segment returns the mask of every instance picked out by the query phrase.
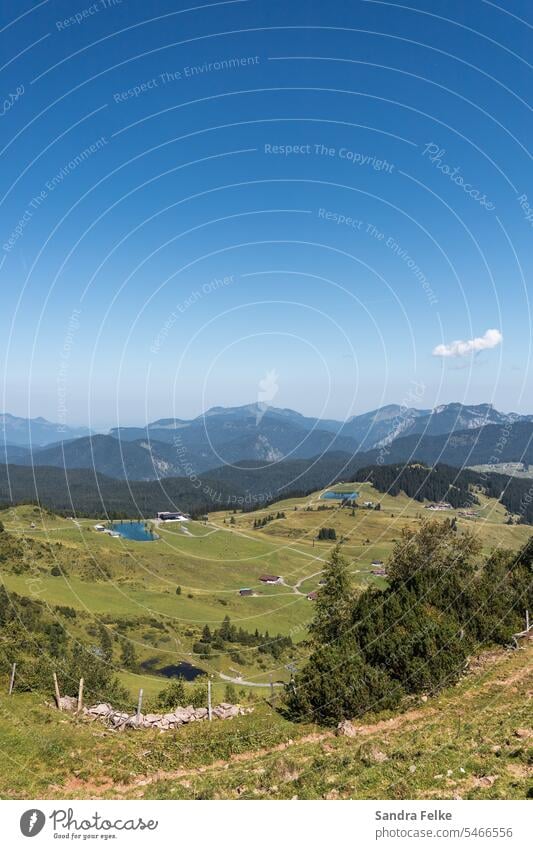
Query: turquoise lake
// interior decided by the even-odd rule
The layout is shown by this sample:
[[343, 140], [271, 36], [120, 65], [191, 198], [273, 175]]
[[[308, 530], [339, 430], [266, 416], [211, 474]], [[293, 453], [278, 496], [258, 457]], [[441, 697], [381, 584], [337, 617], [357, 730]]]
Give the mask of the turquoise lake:
[[158, 536], [145, 526], [145, 522], [137, 521], [127, 522], [115, 522], [109, 525], [110, 530], [112, 530], [128, 540], [141, 542], [158, 540]]

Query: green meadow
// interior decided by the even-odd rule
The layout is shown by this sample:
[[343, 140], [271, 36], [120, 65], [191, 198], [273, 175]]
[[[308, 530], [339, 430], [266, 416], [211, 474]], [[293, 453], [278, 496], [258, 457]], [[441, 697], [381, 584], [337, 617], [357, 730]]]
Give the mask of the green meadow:
[[[380, 505], [380, 510], [342, 506], [339, 501], [324, 500], [320, 491], [303, 498], [289, 498], [261, 510], [247, 513], [224, 511], [211, 514], [206, 522], [171, 523], [153, 526], [159, 538], [152, 542], [134, 542], [95, 531], [96, 520], [63, 519], [31, 505], [2, 511], [3, 526], [23, 545], [24, 565], [4, 561], [0, 574], [7, 591], [38, 599], [53, 610], [60, 606], [74, 609], [78, 617], [68, 623], [71, 631], [82, 638], [103, 620], [116, 635], [131, 640], [137, 656], [137, 668], [122, 673], [133, 694], [143, 680], [146, 690], [160, 689], [165, 680], [155, 672], [184, 660], [219, 680], [220, 672], [236, 681], [269, 685], [270, 677], [281, 682], [289, 677], [288, 665], [298, 663], [302, 641], [314, 609], [308, 594], [319, 589], [322, 569], [335, 541], [316, 539], [320, 528], [333, 528], [347, 558], [354, 585], [364, 588], [370, 585], [384, 586], [386, 579], [374, 573], [377, 561], [386, 561], [403, 528], [416, 528], [424, 517], [455, 516], [460, 531], [468, 528], [479, 534], [485, 552], [496, 546], [516, 549], [530, 537], [529, 525], [508, 525], [504, 506], [480, 494], [475, 517], [463, 517], [460, 510], [429, 514], [424, 505], [401, 494], [395, 497], [377, 492], [369, 483], [351, 482], [334, 487], [338, 490], [359, 492], [358, 504], [368, 501]], [[194, 651], [205, 625], [215, 631], [225, 618], [248, 633], [290, 635], [294, 647], [276, 659], [247, 646], [235, 646], [234, 652], [212, 651], [207, 657]], [[264, 574], [281, 578], [278, 584], [264, 584], [260, 579]], [[254, 520], [272, 517], [261, 529], [254, 528]], [[239, 595], [242, 589], [252, 590], [252, 595]]]

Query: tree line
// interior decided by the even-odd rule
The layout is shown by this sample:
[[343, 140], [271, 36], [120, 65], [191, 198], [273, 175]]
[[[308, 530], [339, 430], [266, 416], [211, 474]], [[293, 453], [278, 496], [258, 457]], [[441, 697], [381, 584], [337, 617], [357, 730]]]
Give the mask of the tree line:
[[209, 656], [212, 650], [223, 651], [236, 645], [256, 648], [260, 653], [269, 654], [275, 659], [279, 659], [285, 650], [293, 647], [293, 642], [290, 636], [279, 634], [275, 636], [270, 636], [268, 630], [261, 634], [257, 628], [254, 632], [248, 632], [241, 627], [237, 628], [231, 621], [230, 617], [226, 615], [220, 627], [213, 630], [206, 624], [202, 631], [200, 640], [193, 644], [193, 652], [203, 656]]

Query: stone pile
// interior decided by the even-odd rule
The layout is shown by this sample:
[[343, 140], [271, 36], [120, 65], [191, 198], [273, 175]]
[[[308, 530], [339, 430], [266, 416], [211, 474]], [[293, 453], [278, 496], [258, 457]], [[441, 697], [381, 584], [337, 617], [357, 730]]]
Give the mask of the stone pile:
[[[103, 721], [110, 727], [116, 730], [143, 728], [157, 728], [163, 731], [176, 728], [189, 723], [208, 720], [208, 708], [195, 708], [191, 705], [184, 707], [178, 707], [171, 712], [161, 714], [149, 713], [137, 715], [115, 709], [110, 704], [101, 703], [82, 710], [82, 715], [90, 721], [98, 720]], [[212, 719], [224, 720], [251, 713], [253, 709], [227, 703], [222, 703], [212, 708]], [[60, 709], [72, 711], [77, 710], [77, 698], [65, 696], [60, 699]]]
[[338, 736], [342, 736], [353, 737], [357, 736], [358, 732], [357, 728], [350, 720], [344, 719], [337, 726], [336, 732]]

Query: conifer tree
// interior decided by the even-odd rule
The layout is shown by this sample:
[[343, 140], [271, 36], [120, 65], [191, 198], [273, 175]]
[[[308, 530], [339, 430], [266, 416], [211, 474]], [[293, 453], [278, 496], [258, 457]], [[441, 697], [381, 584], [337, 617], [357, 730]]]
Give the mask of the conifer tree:
[[322, 644], [338, 640], [345, 635], [350, 623], [350, 610], [352, 594], [350, 578], [347, 563], [341, 552], [339, 543], [333, 550], [323, 572], [323, 583], [317, 597], [314, 617], [309, 627], [310, 633], [315, 641]]

